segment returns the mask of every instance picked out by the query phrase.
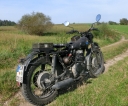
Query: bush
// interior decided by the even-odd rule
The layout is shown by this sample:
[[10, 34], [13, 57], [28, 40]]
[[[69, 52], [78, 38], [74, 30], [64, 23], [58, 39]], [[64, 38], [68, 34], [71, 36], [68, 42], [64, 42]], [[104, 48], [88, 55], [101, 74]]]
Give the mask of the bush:
[[18, 22], [17, 27], [25, 32], [29, 34], [34, 34], [41, 35], [46, 31], [52, 27], [53, 25], [51, 21], [51, 18], [50, 17], [45, 15], [42, 13], [36, 12], [38, 13], [33, 12], [32, 14], [29, 14], [22, 16], [21, 20]]
[[111, 25], [119, 25], [115, 22], [111, 21], [107, 22]]
[[93, 35], [94, 34], [96, 38], [108, 40], [115, 40], [119, 39], [118, 33], [117, 33], [109, 28], [109, 26], [105, 23], [103, 23], [99, 25], [99, 31], [93, 31]]

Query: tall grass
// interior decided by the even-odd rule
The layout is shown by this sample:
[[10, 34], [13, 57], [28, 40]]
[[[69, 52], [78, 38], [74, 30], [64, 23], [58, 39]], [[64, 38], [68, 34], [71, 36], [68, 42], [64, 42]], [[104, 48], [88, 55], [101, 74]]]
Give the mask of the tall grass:
[[[73, 36], [74, 35], [65, 34], [65, 31], [69, 30], [70, 28], [65, 27], [62, 25], [56, 25], [55, 27], [54, 25], [52, 32], [49, 34], [53, 34], [54, 35], [49, 35], [47, 32], [48, 35], [42, 37], [42, 36], [33, 36], [25, 34], [18, 30], [13, 27], [1, 27], [0, 30], [0, 48], [0, 60], [1, 60], [0, 64], [0, 68], [9, 68], [15, 65], [17, 59], [26, 55], [30, 52], [31, 48], [33, 43], [37, 42], [46, 42], [61, 43], [65, 43], [70, 41], [71, 36]], [[93, 39], [95, 40], [102, 46], [109, 44], [115, 41], [114, 39], [114, 41], [103, 39]], [[73, 24], [74, 29], [78, 29], [84, 30], [89, 28], [90, 27], [85, 25], [86, 24], [77, 25]], [[85, 26], [85, 28], [83, 27]], [[57, 31], [59, 32], [56, 32]]]
[[0, 72], [0, 93], [2, 96], [2, 101], [7, 100], [5, 99], [9, 98], [16, 93], [19, 89], [16, 87], [15, 76], [14, 70], [7, 70], [4, 72]]
[[96, 38], [100, 39], [104, 39], [110, 41], [116, 41], [120, 38], [119, 33], [113, 31], [109, 26], [110, 25], [108, 25], [104, 23], [102, 24], [101, 24], [98, 26], [99, 30], [100, 31], [95, 31], [93, 32]]
[[[18, 89], [16, 85], [15, 76], [15, 70], [18, 63], [19, 62], [17, 62], [19, 58], [24, 57], [28, 54], [30, 53], [32, 46], [33, 43], [45, 42], [62, 43], [69, 42], [72, 35], [66, 35], [65, 32], [71, 30], [71, 29], [62, 25], [55, 25], [51, 31], [52, 32], [47, 32], [43, 35], [45, 36], [38, 36], [25, 34], [25, 33], [19, 30], [18, 30], [14, 27], [0, 27], [0, 94], [1, 92], [0, 98], [2, 98], [1, 102], [2, 101], [4, 101], [11, 97], [11, 96], [15, 94]], [[77, 25], [73, 24], [74, 29], [79, 29], [77, 30], [83, 31], [87, 30], [90, 26], [88, 25], [86, 26], [85, 24]], [[100, 44], [102, 41], [102, 46], [112, 43], [108, 40], [104, 39], [93, 39], [95, 40]]]
[[[70, 27], [66, 27], [62, 24], [57, 24], [59, 25], [54, 25], [51, 31], [52, 32], [63, 32], [72, 30], [73, 27], [75, 29], [81, 32], [82, 30], [82, 32], [87, 31], [90, 27], [90, 25], [84, 24], [71, 24]], [[71, 27], [72, 27], [72, 28], [71, 28]]]
[[24, 57], [29, 53], [30, 53], [32, 46], [33, 43], [37, 42], [56, 42], [56, 40], [55, 36], [46, 36], [42, 37], [38, 36], [31, 36], [24, 33], [18, 30], [13, 27], [0, 27], [0, 95], [1, 93], [0, 97], [1, 101], [5, 101], [6, 100], [16, 93], [17, 90], [18, 92], [18, 87], [16, 85], [15, 76], [15, 72], [16, 66], [18, 63], [18, 59], [22, 57]]

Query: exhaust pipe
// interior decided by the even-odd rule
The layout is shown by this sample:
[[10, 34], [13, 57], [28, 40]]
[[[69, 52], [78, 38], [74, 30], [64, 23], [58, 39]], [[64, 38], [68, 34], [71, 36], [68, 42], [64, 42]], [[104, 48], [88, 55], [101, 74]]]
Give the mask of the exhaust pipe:
[[75, 81], [74, 79], [70, 78], [67, 79], [59, 82], [57, 82], [54, 86], [53, 84], [52, 89], [57, 89], [55, 90], [61, 89], [68, 86]]

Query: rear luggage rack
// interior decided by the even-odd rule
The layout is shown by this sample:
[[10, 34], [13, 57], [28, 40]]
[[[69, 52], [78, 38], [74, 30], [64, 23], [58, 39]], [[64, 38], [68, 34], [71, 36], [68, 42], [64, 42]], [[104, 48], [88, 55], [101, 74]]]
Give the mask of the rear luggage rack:
[[53, 43], [36, 43], [32, 45], [32, 50], [35, 51], [48, 52], [49, 54], [49, 52], [54, 50], [53, 47]]

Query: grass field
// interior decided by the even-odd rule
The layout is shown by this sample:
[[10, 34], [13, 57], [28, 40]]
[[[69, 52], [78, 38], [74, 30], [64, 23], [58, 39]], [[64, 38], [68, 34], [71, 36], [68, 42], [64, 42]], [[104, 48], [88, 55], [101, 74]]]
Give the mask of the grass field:
[[[47, 33], [44, 34], [44, 36], [38, 36], [30, 35], [23, 33], [24, 32], [18, 30], [14, 27], [0, 27], [0, 95], [0, 104], [5, 101], [7, 100], [16, 93], [19, 89], [16, 85], [15, 76], [15, 72], [17, 64], [19, 59], [26, 56], [30, 51], [33, 43], [41, 42], [45, 42], [62, 43], [69, 42], [72, 35], [66, 35], [65, 32], [71, 30], [71, 29], [62, 25], [55, 25], [51, 31]], [[104, 55], [106, 60], [112, 58], [117, 55], [121, 53], [126, 50], [128, 46], [128, 41], [127, 43], [123, 43], [117, 47], [113, 47], [116, 49], [111, 49], [111, 48], [104, 50], [103, 51]], [[94, 38], [94, 41], [98, 42], [101, 47], [108, 45], [115, 42], [120, 39], [113, 40], [115, 39], [104, 39]], [[84, 31], [88, 29], [90, 26], [91, 25], [80, 24], [78, 25], [73, 25], [74, 28], [80, 30], [80, 31]], [[111, 55], [112, 54], [114, 55]]]
[[114, 29], [114, 30], [119, 32], [124, 36], [126, 36], [124, 37], [128, 39], [128, 25], [110, 25], [109, 24], [110, 28]]

